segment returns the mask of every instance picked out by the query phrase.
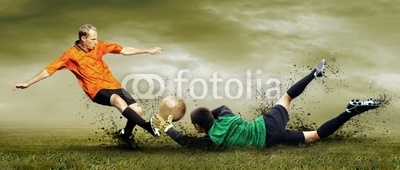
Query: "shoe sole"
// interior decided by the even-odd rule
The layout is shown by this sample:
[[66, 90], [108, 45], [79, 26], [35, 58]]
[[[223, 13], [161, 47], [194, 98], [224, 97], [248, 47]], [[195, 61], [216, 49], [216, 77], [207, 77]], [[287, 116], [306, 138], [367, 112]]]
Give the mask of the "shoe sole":
[[[322, 59], [320, 63], [316, 66], [316, 70], [315, 75], [317, 77], [321, 77], [325, 76], [324, 72], [325, 66], [326, 68], [326, 63], [325, 59]], [[321, 76], [317, 75], [320, 74], [321, 74]]]
[[[365, 101], [361, 101], [357, 99], [352, 99], [348, 104], [347, 109], [346, 107], [346, 112], [351, 113], [353, 111], [358, 112], [356, 113], [361, 113], [369, 110], [372, 109], [378, 108], [380, 106], [379, 102], [373, 99], [369, 99]], [[364, 109], [366, 110], [361, 110], [360, 112], [360, 109]]]

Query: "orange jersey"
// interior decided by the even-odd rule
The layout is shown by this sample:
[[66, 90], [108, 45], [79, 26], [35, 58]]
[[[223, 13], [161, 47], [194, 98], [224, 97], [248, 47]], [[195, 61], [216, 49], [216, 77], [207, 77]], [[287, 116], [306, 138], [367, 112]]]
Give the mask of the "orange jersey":
[[45, 69], [50, 75], [54, 74], [57, 70], [68, 69], [75, 75], [78, 80], [78, 82], [87, 95], [92, 99], [93, 99], [100, 89], [118, 89], [122, 88], [120, 83], [115, 79], [106, 63], [102, 59], [103, 55], [110, 53], [119, 54], [122, 49], [120, 45], [102, 41], [98, 41], [97, 46], [89, 52], [83, 50], [77, 45], [78, 41], [76, 41], [74, 46], [66, 50], [62, 55], [62, 56], [47, 65]]

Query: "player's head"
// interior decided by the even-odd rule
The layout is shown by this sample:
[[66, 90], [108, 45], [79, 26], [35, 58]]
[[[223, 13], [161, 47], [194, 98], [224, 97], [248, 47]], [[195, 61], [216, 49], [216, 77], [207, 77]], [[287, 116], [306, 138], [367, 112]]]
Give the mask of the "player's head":
[[191, 120], [194, 125], [196, 130], [201, 133], [206, 132], [210, 129], [213, 124], [214, 118], [210, 110], [204, 107], [199, 107], [191, 112]]
[[78, 32], [79, 39], [84, 47], [85, 47], [90, 50], [91, 50], [96, 46], [97, 42], [97, 28], [90, 24], [85, 24], [79, 28], [79, 34]]

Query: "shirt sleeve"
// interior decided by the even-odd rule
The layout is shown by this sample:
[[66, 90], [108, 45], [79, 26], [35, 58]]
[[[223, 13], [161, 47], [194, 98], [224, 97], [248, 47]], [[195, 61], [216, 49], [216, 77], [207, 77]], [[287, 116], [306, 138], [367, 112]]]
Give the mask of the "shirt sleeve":
[[206, 149], [204, 150], [212, 149], [213, 147], [213, 143], [211, 139], [208, 135], [206, 135], [203, 137], [193, 137], [186, 135], [184, 135], [181, 133], [172, 128], [170, 128], [166, 133], [176, 142], [181, 146], [186, 148], [201, 149]]
[[57, 70], [65, 69], [67, 68], [67, 64], [66, 60], [62, 55], [61, 57], [55, 60], [46, 66], [45, 69], [48, 73], [50, 75], [54, 74]]
[[115, 43], [105, 42], [101, 42], [102, 44], [103, 51], [103, 55], [110, 53], [117, 54], [119, 54], [123, 47], [120, 45]]
[[219, 117], [229, 115], [233, 115], [232, 111], [226, 106], [224, 105], [221, 106], [211, 111], [214, 118], [215, 119], [217, 119]]

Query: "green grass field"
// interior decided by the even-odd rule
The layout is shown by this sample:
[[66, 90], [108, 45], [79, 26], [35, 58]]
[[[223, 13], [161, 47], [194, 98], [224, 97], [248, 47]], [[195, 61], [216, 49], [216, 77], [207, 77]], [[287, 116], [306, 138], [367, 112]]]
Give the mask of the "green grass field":
[[0, 132], [0, 169], [120, 169], [227, 169], [400, 169], [400, 142], [398, 138], [379, 137], [366, 137], [343, 139], [328, 139], [315, 144], [296, 147], [280, 146], [272, 148], [259, 149], [255, 148], [231, 148], [223, 150], [206, 151], [200, 150], [191, 150], [180, 148], [172, 141], [165, 136], [155, 139], [148, 135], [141, 132], [136, 137], [140, 142], [142, 149], [135, 151], [126, 150], [112, 139], [103, 134], [105, 132], [81, 128], [55, 129], [24, 129], [2, 128]]

